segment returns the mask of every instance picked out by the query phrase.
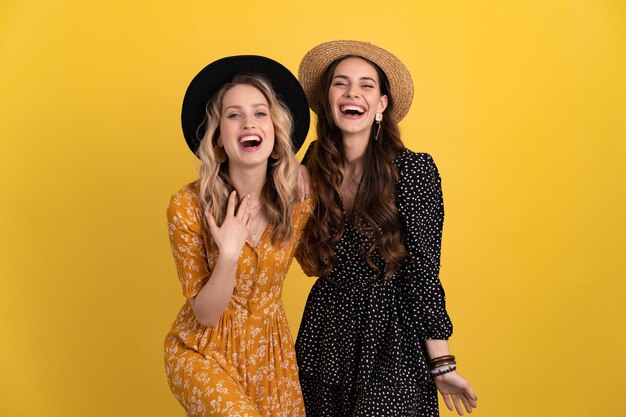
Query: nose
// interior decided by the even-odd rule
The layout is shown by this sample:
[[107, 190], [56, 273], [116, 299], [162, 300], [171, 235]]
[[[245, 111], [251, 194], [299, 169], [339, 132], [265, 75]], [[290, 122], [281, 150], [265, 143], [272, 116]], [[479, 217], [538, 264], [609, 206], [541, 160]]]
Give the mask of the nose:
[[246, 116], [242, 117], [242, 128], [245, 129], [251, 129], [255, 128], [254, 118], [249, 116]]
[[357, 87], [352, 84], [346, 88], [344, 95], [347, 97], [356, 98], [354, 97], [359, 97], [359, 95]]

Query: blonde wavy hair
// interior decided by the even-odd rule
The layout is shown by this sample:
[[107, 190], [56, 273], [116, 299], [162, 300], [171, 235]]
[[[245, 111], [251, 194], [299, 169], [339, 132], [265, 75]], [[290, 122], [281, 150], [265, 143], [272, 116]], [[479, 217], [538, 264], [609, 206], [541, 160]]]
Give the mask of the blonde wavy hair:
[[199, 178], [195, 185], [198, 187], [202, 212], [208, 210], [216, 220], [217, 224], [221, 225], [225, 217], [228, 197], [234, 189], [229, 180], [228, 173], [228, 160], [222, 163], [216, 162], [216, 147], [220, 133], [219, 129], [222, 116], [222, 103], [224, 94], [237, 85], [249, 85], [258, 89], [265, 97], [268, 103], [270, 116], [274, 126], [275, 140], [273, 152], [268, 162], [267, 179], [261, 194], [261, 209], [265, 211], [274, 227], [271, 234], [272, 243], [290, 239], [293, 233], [291, 218], [298, 197], [298, 182], [297, 178], [298, 164], [292, 150], [291, 135], [293, 120], [288, 108], [279, 100], [268, 81], [260, 75], [240, 74], [221, 88], [207, 105], [205, 121], [201, 127], [206, 126], [206, 130], [197, 152], [201, 162]]

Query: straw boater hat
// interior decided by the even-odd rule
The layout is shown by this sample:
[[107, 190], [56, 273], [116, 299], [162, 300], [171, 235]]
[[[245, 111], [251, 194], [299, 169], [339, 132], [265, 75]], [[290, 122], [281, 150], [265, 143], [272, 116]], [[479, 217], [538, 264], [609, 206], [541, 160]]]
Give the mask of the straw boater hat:
[[387, 77], [389, 82], [394, 105], [393, 111], [390, 116], [397, 122], [401, 121], [408, 111], [411, 105], [414, 91], [412, 79], [406, 66], [393, 54], [375, 45], [365, 42], [345, 40], [340, 40], [323, 43], [313, 48], [305, 55], [300, 64], [298, 77], [305, 91], [312, 110], [318, 114], [317, 102], [317, 96], [322, 75], [331, 63], [340, 58], [349, 55], [363, 57], [373, 62], [380, 67]]
[[267, 80], [280, 100], [289, 110], [293, 119], [293, 125], [291, 134], [292, 148], [295, 153], [302, 145], [308, 132], [310, 121], [309, 108], [305, 94], [296, 77], [283, 65], [271, 59], [265, 57], [252, 55], [242, 55], [222, 58], [209, 64], [196, 75], [188, 87], [183, 100], [181, 119], [184, 136], [189, 147], [196, 156], [201, 141], [206, 131], [206, 106], [213, 96], [224, 84], [231, 82], [236, 75], [243, 74], [261, 75]]

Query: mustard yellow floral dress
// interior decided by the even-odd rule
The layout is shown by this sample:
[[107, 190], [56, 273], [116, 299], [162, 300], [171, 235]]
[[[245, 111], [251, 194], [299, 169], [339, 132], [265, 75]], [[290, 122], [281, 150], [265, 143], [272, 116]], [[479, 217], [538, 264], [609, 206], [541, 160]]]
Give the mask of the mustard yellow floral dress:
[[289, 241], [274, 246], [270, 241], [271, 223], [255, 248], [246, 243], [238, 263], [234, 292], [227, 308], [214, 328], [203, 326], [196, 319], [189, 300], [198, 294], [208, 280], [217, 261], [218, 251], [202, 219], [199, 207], [199, 198], [192, 183], [172, 196], [167, 212], [170, 240], [178, 274], [186, 300], [165, 340], [165, 368], [170, 388], [189, 416], [298, 417], [305, 415], [292, 336], [289, 329], [281, 299], [282, 285], [312, 208], [311, 199], [298, 203], [291, 218], [295, 233]]

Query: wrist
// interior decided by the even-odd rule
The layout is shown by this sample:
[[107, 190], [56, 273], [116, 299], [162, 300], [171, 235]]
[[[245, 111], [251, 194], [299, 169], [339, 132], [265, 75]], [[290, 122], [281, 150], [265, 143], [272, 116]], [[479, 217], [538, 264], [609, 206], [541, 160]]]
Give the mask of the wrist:
[[436, 381], [443, 381], [449, 378], [455, 374], [457, 373], [456, 369], [455, 369], [448, 372], [442, 373], [435, 376], [431, 375], [431, 378]]
[[232, 269], [230, 268], [236, 268], [239, 260], [240, 254], [231, 253], [227, 252], [221, 252], [218, 256], [216, 268], [218, 264], [224, 268]]
[[440, 376], [456, 371], [456, 361], [454, 355], [444, 355], [437, 357], [429, 359], [429, 371], [430, 375], [434, 378]]
[[447, 340], [443, 339], [426, 339], [424, 340], [428, 356], [431, 360], [435, 358], [450, 355], [450, 350], [449, 345]]

